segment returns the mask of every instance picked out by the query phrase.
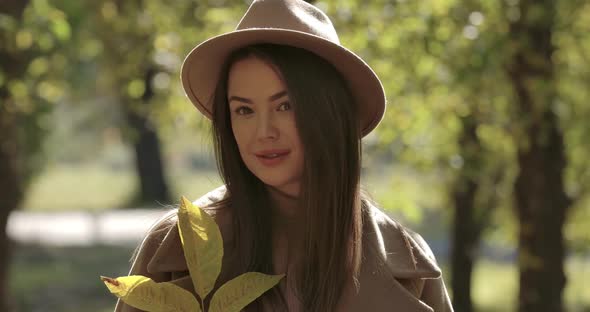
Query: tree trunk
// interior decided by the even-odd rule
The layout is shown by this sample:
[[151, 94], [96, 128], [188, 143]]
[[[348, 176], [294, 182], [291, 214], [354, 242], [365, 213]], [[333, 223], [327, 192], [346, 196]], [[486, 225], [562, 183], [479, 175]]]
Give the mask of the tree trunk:
[[[0, 311], [13, 311], [10, 302], [8, 283], [11, 246], [7, 233], [7, 224], [10, 213], [18, 208], [23, 199], [23, 174], [22, 165], [19, 161], [18, 148], [17, 117], [18, 112], [4, 83], [0, 88]], [[5, 47], [0, 47], [0, 71], [4, 73], [6, 80], [13, 79], [21, 79], [25, 73], [26, 67], [31, 57], [29, 53], [22, 51], [18, 53]], [[11, 1], [0, 1], [0, 13], [20, 20], [23, 12], [29, 1], [25, 0], [13, 0]], [[0, 29], [0, 37], [9, 38], [8, 34], [2, 33], [7, 30]]]
[[471, 234], [473, 225], [473, 208], [475, 193], [477, 186], [471, 181], [462, 181], [466, 183], [457, 182], [465, 189], [454, 192], [455, 212], [453, 230], [453, 240], [451, 260], [451, 285], [453, 296], [453, 306], [458, 311], [462, 311], [469, 312], [473, 311], [473, 305], [471, 293], [472, 273], [474, 262], [474, 255], [480, 239]]
[[[159, 203], [166, 204], [170, 203], [170, 197], [168, 185], [166, 181], [162, 159], [160, 143], [156, 128], [151, 123], [149, 119], [140, 112], [133, 109], [126, 105], [126, 112], [128, 124], [131, 129], [136, 162], [135, 161], [140, 187], [137, 199], [138, 203], [152, 205]], [[145, 84], [146, 88], [141, 100], [141, 104], [145, 106], [149, 105], [154, 93], [151, 85], [151, 81], [155, 73], [155, 69], [148, 69], [145, 75]]]
[[[519, 311], [562, 311], [562, 293], [565, 286], [564, 261], [565, 248], [563, 238], [563, 228], [567, 212], [570, 205], [564, 190], [563, 179], [565, 160], [562, 135], [557, 127], [557, 119], [553, 112], [547, 111], [536, 130], [529, 130], [529, 140], [537, 140], [528, 149], [519, 151], [518, 157], [520, 170], [515, 183], [516, 202], [520, 225], [519, 234], [519, 266], [520, 272]], [[544, 133], [544, 141], [540, 140], [540, 133]]]
[[[112, 76], [114, 85], [109, 86], [118, 92], [117, 96], [120, 101], [121, 111], [124, 115], [125, 131], [134, 150], [135, 162], [135, 167], [139, 188], [130, 204], [137, 205], [170, 204], [170, 195], [163, 162], [160, 142], [157, 130], [150, 119], [149, 113], [153, 111], [150, 107], [154, 96], [154, 92], [151, 82], [157, 71], [152, 59], [153, 49], [154, 31], [131, 29], [122, 29], [108, 19], [103, 18], [100, 14], [94, 16], [97, 35], [104, 45], [111, 48], [105, 50], [103, 59], [107, 75]], [[133, 5], [128, 5], [130, 1], [116, 0], [115, 4], [119, 15], [132, 20], [139, 18], [137, 10], [145, 6], [146, 1], [132, 1]], [[145, 90], [140, 99], [130, 97], [123, 85], [129, 83], [129, 78], [138, 76], [143, 77]], [[140, 59], [130, 60], [129, 55], [141, 55]], [[96, 9], [100, 10], [100, 2], [95, 4]], [[130, 68], [129, 64], [135, 65]]]
[[3, 87], [0, 91], [0, 100], [3, 104], [0, 108], [0, 188], [1, 192], [0, 199], [0, 311], [12, 311], [9, 304], [8, 273], [11, 252], [9, 239], [6, 231], [9, 214], [19, 206], [23, 198], [22, 182], [20, 172], [17, 161], [17, 143], [16, 118], [15, 114], [7, 110], [8, 103], [7, 92]]
[[520, 279], [518, 310], [524, 312], [563, 311], [562, 293], [565, 285], [563, 228], [570, 203], [564, 188], [563, 176], [566, 165], [563, 137], [553, 106], [556, 96], [556, 84], [554, 76], [554, 65], [551, 58], [555, 49], [551, 41], [555, 18], [555, 2], [550, 0], [535, 1], [527, 0], [518, 3], [521, 14], [520, 19], [510, 23], [510, 46], [515, 47], [511, 52], [508, 73], [512, 82], [522, 123], [520, 132], [521, 136], [517, 137], [519, 170], [514, 187], [516, 208], [519, 220], [519, 261]]
[[482, 148], [476, 133], [477, 125], [472, 115], [462, 119], [462, 132], [459, 140], [460, 152], [464, 161], [454, 185], [453, 196], [455, 209], [453, 229], [453, 238], [451, 261], [451, 285], [453, 296], [453, 306], [458, 311], [473, 312], [473, 305], [471, 293], [472, 272], [476, 253], [482, 230], [486, 223], [478, 219], [477, 210], [475, 199], [478, 188], [478, 174], [482, 169]]

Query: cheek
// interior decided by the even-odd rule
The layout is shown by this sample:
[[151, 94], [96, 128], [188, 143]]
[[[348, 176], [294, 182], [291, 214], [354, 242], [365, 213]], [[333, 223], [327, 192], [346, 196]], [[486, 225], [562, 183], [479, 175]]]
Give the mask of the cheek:
[[299, 142], [299, 145], [297, 147], [298, 150], [296, 162], [296, 166], [298, 171], [302, 172], [304, 167], [304, 152], [303, 147]]
[[240, 151], [241, 152], [244, 148], [245, 143], [244, 132], [239, 130], [241, 129], [240, 128], [234, 125], [232, 126], [232, 130], [234, 137], [234, 138]]
[[289, 133], [289, 137], [292, 145], [297, 151], [295, 159], [294, 158], [296, 168], [298, 171], [302, 170], [304, 161], [304, 148], [301, 142], [300, 137], [295, 124], [295, 120], [292, 120], [289, 126], [285, 131]]
[[302, 156], [303, 154], [303, 145], [302, 145], [298, 130], [294, 119], [290, 120], [290, 124], [287, 130], [286, 128], [286, 131], [288, 131], [290, 137], [293, 144], [296, 145], [297, 148], [300, 152]]
[[245, 129], [244, 125], [236, 124], [232, 124], [232, 131], [241, 156], [245, 163], [248, 160], [244, 158], [246, 157], [248, 153], [248, 145], [250, 140], [249, 136], [249, 132]]

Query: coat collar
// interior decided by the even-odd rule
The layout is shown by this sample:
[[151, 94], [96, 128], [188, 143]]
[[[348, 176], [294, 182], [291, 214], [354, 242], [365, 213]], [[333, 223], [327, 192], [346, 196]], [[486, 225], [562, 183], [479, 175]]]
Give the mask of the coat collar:
[[[167, 220], [165, 227], [169, 227], [159, 246], [155, 251], [151, 259], [148, 264], [147, 268], [150, 273], [175, 272], [181, 272], [188, 271], [180, 238], [177, 222], [177, 208], [167, 214], [163, 219]], [[213, 216], [219, 226], [224, 244], [224, 249], [229, 244], [232, 237], [229, 232], [231, 226], [223, 221], [222, 218], [217, 217], [217, 211], [211, 209], [207, 210], [206, 207], [225, 198], [226, 192], [225, 186], [221, 186], [206, 194], [194, 202], [193, 204], [204, 209]]]
[[[359, 281], [361, 287], [357, 290], [346, 289], [339, 305], [337, 312], [368, 311], [380, 312], [391, 311], [393, 306], [402, 311], [431, 312], [435, 310], [421, 300], [425, 279], [440, 278], [441, 272], [428, 246], [420, 236], [406, 229], [371, 204], [364, 220], [363, 247], [363, 256]], [[148, 262], [147, 269], [150, 274], [171, 274], [170, 282], [188, 290], [194, 292], [184, 255], [177, 225], [176, 211], [173, 210], [164, 218], [165, 222], [160, 222], [157, 230], [160, 243]], [[194, 203], [201, 208], [218, 201], [225, 197], [225, 187], [222, 186], [205, 195]], [[231, 227], [223, 224], [225, 219], [216, 209], [207, 211], [212, 214], [220, 226], [221, 233], [224, 240], [224, 245], [228, 244], [232, 236], [228, 231]], [[216, 286], [226, 277], [220, 277]]]
[[368, 217], [365, 220], [363, 248], [365, 248], [364, 257], [369, 258], [375, 258], [373, 262], [380, 263], [396, 278], [406, 279], [419, 278], [440, 278], [441, 272], [430, 249], [424, 240], [417, 234], [405, 228], [388, 216], [375, 206], [371, 205], [368, 213]]
[[[391, 219], [374, 205], [370, 205], [365, 223], [363, 237], [363, 264], [369, 272], [385, 271], [395, 278], [405, 279], [420, 278], [440, 278], [441, 272], [429, 248], [419, 235], [405, 229], [399, 224]], [[169, 228], [162, 241], [148, 264], [149, 273], [170, 272], [179, 272], [188, 270], [185, 260], [178, 229], [176, 225], [176, 210], [173, 210], [165, 217], [168, 221]], [[204, 207], [225, 197], [225, 187], [221, 186], [203, 196], [194, 203], [200, 207]], [[232, 237], [224, 230], [224, 226], [220, 226], [225, 243]]]

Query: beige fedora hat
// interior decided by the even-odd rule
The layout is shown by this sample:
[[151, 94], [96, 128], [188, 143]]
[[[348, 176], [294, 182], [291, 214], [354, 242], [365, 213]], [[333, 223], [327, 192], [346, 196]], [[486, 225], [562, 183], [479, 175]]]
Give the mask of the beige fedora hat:
[[359, 108], [359, 119], [363, 137], [372, 131], [382, 119], [385, 111], [386, 101], [383, 87], [375, 72], [357, 55], [341, 45], [335, 29], [327, 15], [313, 5], [301, 0], [254, 0], [234, 31], [213, 37], [196, 46], [186, 57], [181, 68], [182, 85], [186, 94], [193, 104], [208, 118], [212, 119], [212, 99], [222, 66], [232, 51], [252, 44], [267, 43], [286, 45], [305, 49], [321, 57], [333, 65], [346, 80]]

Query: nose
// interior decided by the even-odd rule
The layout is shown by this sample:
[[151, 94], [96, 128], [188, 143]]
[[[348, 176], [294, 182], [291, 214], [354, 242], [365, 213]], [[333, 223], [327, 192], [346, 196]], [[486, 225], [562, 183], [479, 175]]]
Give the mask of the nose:
[[257, 129], [256, 133], [258, 141], [273, 140], [278, 139], [279, 135], [279, 131], [276, 125], [276, 121], [271, 112], [266, 114], [259, 114], [257, 122]]

